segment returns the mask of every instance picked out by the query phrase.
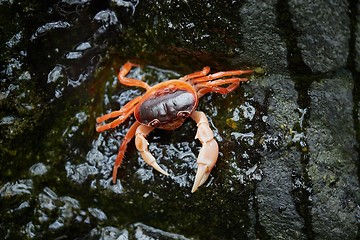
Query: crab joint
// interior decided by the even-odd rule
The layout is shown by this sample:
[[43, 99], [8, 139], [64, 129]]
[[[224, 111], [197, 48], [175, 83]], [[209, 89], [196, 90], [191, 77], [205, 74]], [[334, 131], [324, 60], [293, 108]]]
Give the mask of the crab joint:
[[208, 121], [204, 113], [199, 111], [196, 111], [191, 114], [192, 119], [197, 123], [198, 129], [195, 138], [200, 140], [202, 144], [199, 154], [197, 159], [198, 167], [196, 174], [195, 179], [191, 192], [195, 192], [199, 186], [203, 185], [208, 178], [212, 169], [217, 161], [218, 155], [218, 144], [214, 138], [213, 131], [210, 129]]
[[148, 151], [148, 146], [149, 144], [145, 137], [154, 129], [152, 128], [147, 126], [141, 125], [137, 128], [135, 136], [135, 144], [137, 149], [140, 153], [143, 159], [147, 164], [151, 166], [156, 170], [165, 175], [169, 175], [166, 171], [161, 168], [156, 161], [155, 157]]

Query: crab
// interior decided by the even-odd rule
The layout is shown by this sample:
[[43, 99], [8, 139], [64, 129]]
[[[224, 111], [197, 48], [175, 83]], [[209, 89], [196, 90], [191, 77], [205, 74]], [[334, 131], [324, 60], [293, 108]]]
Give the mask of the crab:
[[[97, 124], [96, 131], [100, 132], [117, 127], [133, 114], [136, 121], [132, 124], [121, 143], [113, 169], [112, 180], [115, 185], [117, 177], [117, 171], [121, 164], [128, 144], [135, 135], [135, 146], [145, 162], [164, 175], [169, 175], [166, 171], [162, 169], [156, 161], [155, 157], [149, 152], [148, 147], [147, 135], [156, 128], [168, 130], [173, 130], [180, 127], [188, 117], [192, 118], [197, 124], [197, 132], [194, 138], [199, 140], [202, 145], [197, 158], [197, 169], [191, 193], [195, 192], [208, 179], [209, 175], [216, 163], [218, 158], [219, 148], [206, 116], [203, 112], [196, 110], [200, 98], [206, 94], [211, 92], [225, 94], [233, 91], [239, 86], [240, 82], [247, 82], [248, 78], [240, 78], [236, 76], [247, 74], [251, 74], [253, 70], [237, 70], [218, 72], [213, 74], [209, 74], [211, 68], [207, 66], [200, 71], [189, 74], [177, 79], [168, 80], [157, 84], [153, 86], [149, 86], [146, 82], [136, 79], [126, 77], [132, 67], [140, 66], [129, 61], [123, 65], [118, 74], [118, 78], [121, 84], [128, 86], [140, 87], [146, 90], [144, 94], [136, 97], [123, 106], [120, 110], [114, 111], [97, 118]], [[107, 124], [106, 121], [113, 118], [117, 118]], [[227, 87], [220, 87], [223, 85], [227, 85]]]

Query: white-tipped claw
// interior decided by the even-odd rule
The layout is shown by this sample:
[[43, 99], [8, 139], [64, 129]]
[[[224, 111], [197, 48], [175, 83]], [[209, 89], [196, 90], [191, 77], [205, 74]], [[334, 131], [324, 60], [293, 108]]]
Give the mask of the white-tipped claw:
[[145, 151], [141, 151], [140, 153], [144, 161], [151, 166], [156, 170], [165, 175], [169, 175], [166, 171], [161, 168], [156, 161], [156, 160], [152, 154], [146, 150]]
[[145, 138], [153, 129], [152, 127], [144, 126], [145, 125], [141, 125], [137, 128], [135, 136], [135, 143], [136, 147], [140, 153], [144, 161], [151, 166], [156, 170], [165, 175], [169, 175], [166, 171], [161, 168], [156, 161], [156, 160], [152, 154], [148, 151], [148, 147], [149, 143], [148, 142]]
[[167, 176], [169, 175], [166, 171], [161, 168], [156, 161], [152, 163], [151, 166], [158, 171], [163, 174]]
[[204, 113], [199, 111], [196, 111], [191, 114], [191, 116], [197, 124], [198, 128], [195, 138], [199, 139], [202, 144], [202, 148], [200, 149], [199, 154], [197, 159], [198, 167], [195, 178], [194, 184], [191, 191], [192, 193], [196, 191], [198, 187], [205, 183], [209, 176], [211, 171], [216, 163], [218, 156], [218, 145], [214, 138], [212, 130], [210, 129], [208, 121]]
[[204, 164], [198, 164], [198, 168], [196, 174], [195, 179], [191, 192], [194, 193], [198, 188], [199, 187], [204, 184], [208, 177], [210, 173], [209, 170], [208, 166]]

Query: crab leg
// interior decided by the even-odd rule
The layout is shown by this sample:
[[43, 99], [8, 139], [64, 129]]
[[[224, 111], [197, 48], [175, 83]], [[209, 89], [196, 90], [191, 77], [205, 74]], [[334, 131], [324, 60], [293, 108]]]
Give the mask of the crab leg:
[[[216, 80], [209, 82], [204, 82], [196, 84], [195, 86], [196, 90], [197, 88], [198, 96], [201, 97], [204, 95], [209, 92], [215, 92], [223, 94], [226, 94], [234, 90], [239, 86], [240, 82], [245, 82], [249, 80], [246, 78], [229, 78], [227, 79], [222, 79]], [[222, 87], [217, 87], [225, 84], [230, 84], [227, 88]]]
[[102, 126], [97, 126], [96, 130], [97, 132], [101, 132], [107, 130], [111, 128], [114, 128], [122, 123], [133, 113], [136, 106], [140, 100], [142, 96], [138, 96], [123, 106], [120, 110], [111, 112], [100, 117], [96, 118], [97, 123], [100, 123], [109, 119], [112, 118], [118, 117], [117, 119], [107, 124], [101, 125]]
[[207, 75], [210, 71], [210, 67], [207, 66], [205, 67], [200, 71], [189, 74], [184, 76], [177, 80], [185, 81], [192, 80], [194, 78], [202, 77]]
[[134, 137], [136, 130], [140, 124], [140, 123], [136, 121], [130, 128], [126, 134], [120, 147], [119, 150], [113, 169], [113, 171], [112, 180], [115, 185], [116, 181], [117, 175], [117, 170], [120, 166], [126, 150], [127, 149], [127, 145], [131, 140]]
[[196, 78], [191, 81], [194, 84], [202, 82], [205, 82], [221, 78], [223, 77], [240, 75], [244, 74], [248, 74], [253, 73], [253, 70], [232, 70], [234, 71], [229, 71], [219, 72], [205, 76]]
[[123, 84], [127, 86], [134, 86], [141, 87], [147, 90], [151, 87], [146, 83], [140, 80], [132, 78], [129, 78], [125, 77], [129, 72], [133, 66], [140, 66], [137, 64], [135, 64], [128, 61], [128, 62], [125, 63], [120, 70], [118, 76], [119, 81]]
[[97, 127], [96, 130], [97, 132], [101, 132], [117, 126], [124, 122], [129, 116], [133, 113], [136, 106], [140, 100], [142, 96], [138, 96], [130, 101], [121, 108], [120, 110], [111, 112], [102, 116], [97, 118], [95, 122], [100, 123], [112, 118], [118, 117], [119, 118], [107, 124], [102, 125]]
[[198, 129], [196, 134], [195, 139], [199, 139], [202, 144], [202, 148], [201, 148], [197, 159], [198, 167], [196, 174], [194, 183], [191, 192], [195, 192], [198, 188], [200, 186], [207, 180], [212, 169], [217, 161], [218, 155], [218, 144], [214, 138], [213, 131], [210, 129], [208, 121], [205, 114], [200, 111], [194, 111], [190, 116], [197, 124]]
[[155, 169], [161, 173], [165, 175], [170, 175], [160, 167], [156, 161], [156, 160], [153, 155], [149, 152], [148, 147], [149, 144], [147, 140], [146, 141], [146, 136], [155, 128], [143, 125], [140, 125], [137, 129], [135, 135], [135, 144], [137, 149], [140, 153], [144, 161]]

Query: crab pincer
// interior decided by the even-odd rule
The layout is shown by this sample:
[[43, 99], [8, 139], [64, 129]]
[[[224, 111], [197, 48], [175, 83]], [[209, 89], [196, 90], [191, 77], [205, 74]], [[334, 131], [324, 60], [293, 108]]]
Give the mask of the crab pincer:
[[202, 144], [202, 148], [200, 149], [199, 154], [197, 160], [198, 166], [196, 174], [195, 179], [191, 192], [195, 192], [199, 187], [205, 183], [209, 176], [211, 171], [215, 165], [217, 161], [219, 151], [218, 148], [218, 144], [214, 138], [213, 131], [210, 129], [208, 121], [205, 114], [200, 111], [194, 111], [190, 116], [197, 124], [198, 129], [196, 134], [195, 139], [199, 139]]

